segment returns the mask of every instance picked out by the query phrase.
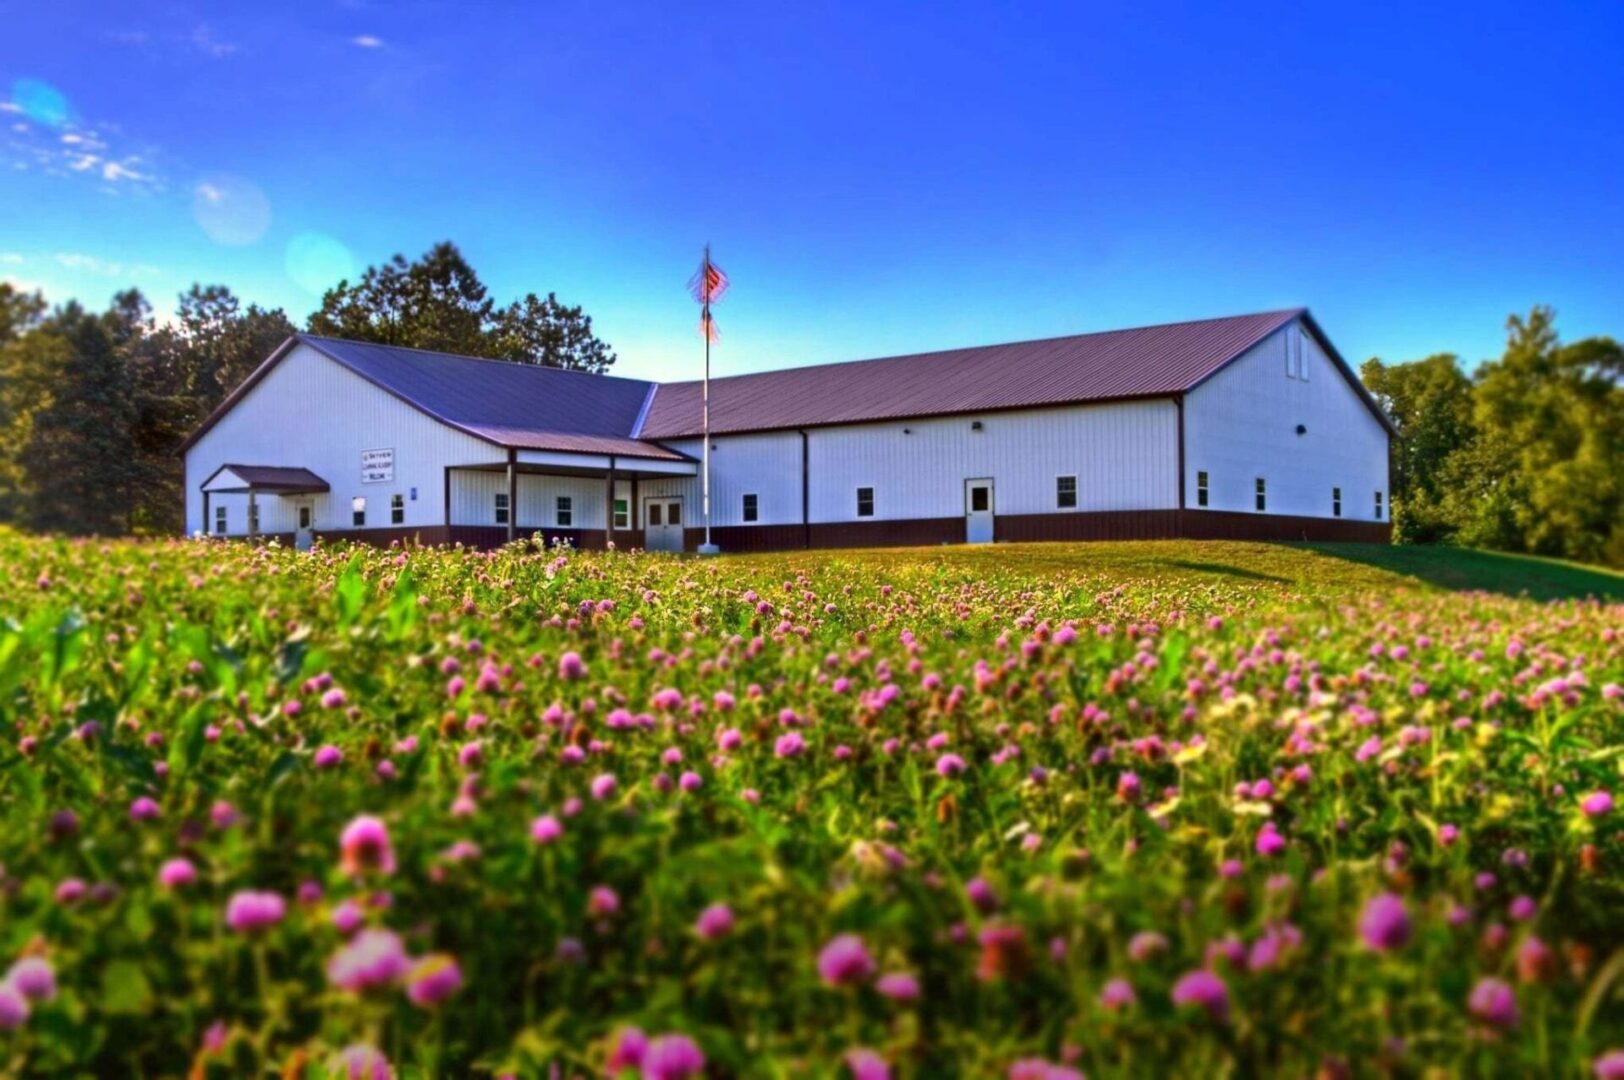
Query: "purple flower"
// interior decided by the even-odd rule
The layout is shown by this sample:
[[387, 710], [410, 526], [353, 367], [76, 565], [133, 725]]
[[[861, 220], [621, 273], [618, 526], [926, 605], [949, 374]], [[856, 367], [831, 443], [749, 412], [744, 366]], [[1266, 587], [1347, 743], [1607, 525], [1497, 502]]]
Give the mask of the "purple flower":
[[394, 1074], [387, 1060], [381, 1052], [368, 1044], [353, 1044], [342, 1051], [335, 1057], [334, 1068], [336, 1075], [344, 1080], [393, 1080]]
[[192, 885], [197, 879], [197, 872], [195, 866], [188, 858], [177, 857], [166, 860], [159, 868], [158, 882], [166, 888], [175, 889]]
[[776, 741], [774, 747], [775, 755], [780, 758], [789, 758], [799, 755], [805, 748], [805, 739], [797, 732], [791, 731], [779, 737]]
[[1272, 822], [1267, 822], [1256, 837], [1255, 848], [1258, 854], [1267, 857], [1272, 857], [1284, 851], [1287, 845], [1286, 839], [1278, 833]]
[[229, 928], [240, 933], [250, 933], [264, 930], [280, 922], [285, 915], [286, 905], [284, 899], [275, 892], [244, 890], [232, 895], [228, 901], [225, 918]]
[[17, 1028], [25, 1024], [31, 1011], [26, 999], [22, 993], [9, 984], [0, 983], [0, 1030]]
[[573, 651], [569, 651], [560, 656], [557, 668], [559, 678], [568, 681], [574, 681], [584, 678], [587, 672], [586, 666], [579, 654]]
[[1171, 997], [1174, 1005], [1198, 1007], [1203, 1010], [1215, 1021], [1226, 1022], [1229, 1012], [1229, 1002], [1227, 988], [1222, 979], [1209, 970], [1199, 969], [1187, 973], [1180, 977], [1173, 987]]
[[161, 810], [158, 803], [150, 797], [142, 796], [133, 801], [129, 808], [129, 815], [132, 820], [140, 822], [152, 821], [161, 816]]
[[340, 836], [341, 865], [346, 874], [357, 876], [368, 870], [375, 870], [384, 874], [392, 874], [397, 867], [387, 826], [378, 817], [363, 814], [356, 817], [345, 828]]
[[1610, 812], [1613, 808], [1614, 802], [1610, 792], [1599, 790], [1585, 796], [1581, 802], [1581, 809], [1584, 814], [1592, 818], [1600, 817]]
[[1133, 1005], [1137, 999], [1132, 986], [1126, 979], [1114, 978], [1105, 983], [1099, 994], [1099, 1005], [1109, 1011], [1116, 1011]]
[[643, 1056], [642, 1069], [644, 1080], [679, 1080], [700, 1075], [705, 1067], [705, 1057], [697, 1045], [686, 1036], [679, 1034], [666, 1034], [651, 1040]]
[[997, 909], [999, 902], [998, 896], [990, 884], [979, 876], [970, 880], [966, 885], [965, 891], [968, 898], [976, 909], [983, 914], [988, 914]]
[[873, 1050], [859, 1047], [849, 1050], [843, 1058], [853, 1080], [890, 1080], [890, 1069], [884, 1058]]
[[1390, 951], [1403, 947], [1410, 940], [1412, 928], [1406, 906], [1401, 898], [1391, 893], [1381, 893], [1368, 900], [1359, 919], [1359, 931], [1367, 947], [1377, 951]]
[[1132, 936], [1128, 944], [1127, 951], [1131, 959], [1137, 962], [1141, 962], [1166, 951], [1168, 944], [1166, 937], [1157, 931], [1141, 931]]
[[1503, 1029], [1509, 1029], [1517, 1024], [1519, 1016], [1514, 990], [1502, 980], [1492, 977], [1486, 977], [1479, 980], [1472, 990], [1468, 1002], [1468, 1008], [1472, 1015], [1487, 1026]]
[[338, 747], [328, 744], [320, 747], [315, 753], [313, 761], [315, 766], [320, 769], [329, 769], [337, 766], [343, 761], [343, 753]]
[[27, 956], [17, 960], [8, 971], [3, 982], [30, 1001], [48, 1001], [55, 997], [57, 987], [54, 969], [47, 959], [37, 956]]
[[605, 773], [593, 778], [590, 787], [590, 793], [595, 800], [601, 801], [608, 798], [616, 791], [617, 781], [614, 775], [609, 773]]
[[824, 982], [832, 986], [852, 986], [866, 981], [874, 974], [875, 964], [862, 939], [854, 934], [844, 934], [834, 937], [821, 951], [817, 960], [818, 971]]
[[328, 979], [336, 986], [346, 991], [359, 992], [391, 985], [403, 977], [411, 966], [400, 937], [392, 931], [374, 928], [363, 930], [331, 957], [327, 966]]
[[538, 844], [546, 845], [561, 837], [564, 831], [562, 824], [554, 815], [546, 814], [536, 818], [531, 822], [530, 833], [533, 841]]
[[648, 1038], [640, 1028], [627, 1026], [619, 1029], [615, 1034], [613, 1047], [606, 1065], [612, 1075], [629, 1068], [641, 1068], [648, 1048]]
[[430, 1007], [438, 1004], [456, 992], [463, 984], [463, 977], [456, 961], [451, 955], [440, 953], [424, 957], [414, 964], [406, 976], [407, 983], [406, 992], [412, 1003], [421, 1007]]
[[939, 775], [945, 778], [950, 778], [964, 772], [966, 764], [962, 757], [953, 753], [944, 753], [938, 758], [935, 767]]
[[695, 925], [696, 934], [705, 939], [713, 940], [729, 934], [734, 926], [734, 915], [726, 903], [714, 903], [705, 908], [700, 914]]
[[1592, 1071], [1596, 1080], [1624, 1080], [1624, 1049], [1614, 1049], [1606, 1052], [1594, 1059], [1592, 1066]]
[[920, 985], [916, 977], [906, 972], [891, 972], [883, 975], [876, 981], [875, 988], [883, 997], [898, 1001], [915, 1001], [920, 995]]

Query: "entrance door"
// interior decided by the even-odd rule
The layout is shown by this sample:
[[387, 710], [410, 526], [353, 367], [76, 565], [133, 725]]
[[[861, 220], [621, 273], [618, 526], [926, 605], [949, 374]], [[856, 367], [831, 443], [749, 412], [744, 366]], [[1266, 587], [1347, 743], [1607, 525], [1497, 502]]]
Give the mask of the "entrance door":
[[295, 548], [301, 551], [309, 550], [313, 545], [314, 540], [313, 531], [314, 514], [313, 509], [313, 503], [307, 500], [297, 502], [295, 511], [296, 515]]
[[993, 479], [965, 480], [966, 543], [992, 543], [994, 536], [994, 490]]
[[682, 501], [680, 497], [661, 496], [644, 499], [645, 544], [646, 550], [680, 552], [684, 550], [684, 531]]

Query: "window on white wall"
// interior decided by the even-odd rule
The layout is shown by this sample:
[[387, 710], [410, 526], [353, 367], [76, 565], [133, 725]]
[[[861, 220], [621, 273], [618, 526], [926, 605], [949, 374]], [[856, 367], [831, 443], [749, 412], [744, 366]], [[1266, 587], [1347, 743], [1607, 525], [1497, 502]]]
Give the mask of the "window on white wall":
[[215, 508], [215, 523], [214, 530], [217, 535], [225, 535], [228, 530], [228, 512], [226, 507], [222, 505]]
[[1256, 510], [1261, 512], [1266, 510], [1266, 482], [1265, 478], [1259, 477], [1255, 481], [1255, 506]]
[[1342, 517], [1342, 495], [1340, 487], [1332, 487], [1332, 509], [1333, 517]]
[[1198, 471], [1196, 488], [1197, 506], [1206, 507], [1209, 503], [1209, 488], [1208, 473], [1204, 471]]
[[758, 518], [758, 496], [754, 493], [747, 493], [742, 495], [742, 520], [746, 522], [756, 522]]
[[573, 523], [573, 515], [572, 496], [558, 496], [556, 500], [555, 515], [555, 524], [560, 527], [571, 527]]
[[251, 535], [256, 535], [259, 533], [260, 525], [259, 507], [256, 501], [250, 501], [248, 508], [248, 530]]
[[364, 527], [366, 522], [366, 497], [353, 497], [352, 502], [352, 523], [354, 527]]
[[1383, 495], [1381, 491], [1374, 492], [1374, 515], [1376, 520], [1383, 520]]
[[1301, 327], [1294, 327], [1286, 338], [1286, 373], [1288, 377], [1306, 381], [1308, 377], [1305, 334]]
[[1056, 483], [1056, 503], [1058, 508], [1075, 508], [1077, 504], [1077, 493], [1076, 476], [1058, 476]]
[[400, 525], [404, 524], [405, 514], [405, 495], [396, 493], [391, 498], [391, 524]]
[[629, 502], [625, 499], [615, 499], [613, 504], [614, 524], [615, 529], [624, 529], [629, 528]]
[[862, 517], [872, 517], [874, 513], [874, 489], [870, 487], [859, 487], [856, 492], [857, 516]]
[[508, 524], [510, 515], [509, 495], [505, 492], [494, 493], [494, 520], [495, 524], [503, 525]]

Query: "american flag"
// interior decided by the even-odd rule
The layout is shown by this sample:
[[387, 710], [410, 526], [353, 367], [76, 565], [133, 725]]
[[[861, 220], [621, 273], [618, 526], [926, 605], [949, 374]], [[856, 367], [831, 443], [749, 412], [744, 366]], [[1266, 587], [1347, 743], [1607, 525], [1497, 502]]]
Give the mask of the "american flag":
[[695, 301], [702, 305], [700, 328], [702, 335], [709, 341], [717, 341], [720, 335], [710, 311], [710, 305], [720, 300], [730, 284], [725, 272], [711, 261], [707, 244], [701, 265], [688, 283], [688, 288]]

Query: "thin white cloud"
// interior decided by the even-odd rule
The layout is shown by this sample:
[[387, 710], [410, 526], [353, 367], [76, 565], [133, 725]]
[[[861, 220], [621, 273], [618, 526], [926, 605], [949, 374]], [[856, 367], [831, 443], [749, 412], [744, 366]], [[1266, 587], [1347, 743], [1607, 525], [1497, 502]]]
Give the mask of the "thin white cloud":
[[379, 38], [370, 34], [362, 34], [351, 39], [351, 44], [364, 49], [378, 49], [384, 47], [384, 42]]
[[17, 265], [23, 264], [26, 260], [22, 254], [14, 252], [0, 252], [0, 264]]
[[39, 127], [20, 122], [10, 125], [11, 135], [0, 138], [0, 166], [9, 165], [13, 171], [33, 171], [60, 178], [84, 176], [97, 178], [103, 191], [145, 193], [163, 190], [165, 183], [152, 161], [154, 150], [144, 147], [138, 153], [111, 123], [88, 125], [69, 120], [64, 126], [56, 128]]
[[221, 59], [239, 52], [239, 45], [218, 39], [207, 25], [201, 24], [194, 28], [190, 36], [190, 42], [195, 49], [205, 55], [215, 59]]
[[0, 100], [0, 112], [16, 113], [19, 114], [23, 112], [22, 107], [16, 102]]
[[141, 263], [133, 264], [125, 264], [119, 261], [107, 260], [88, 254], [76, 252], [60, 252], [55, 254], [55, 261], [67, 269], [107, 276], [149, 277], [162, 275], [161, 269], [150, 264]]

